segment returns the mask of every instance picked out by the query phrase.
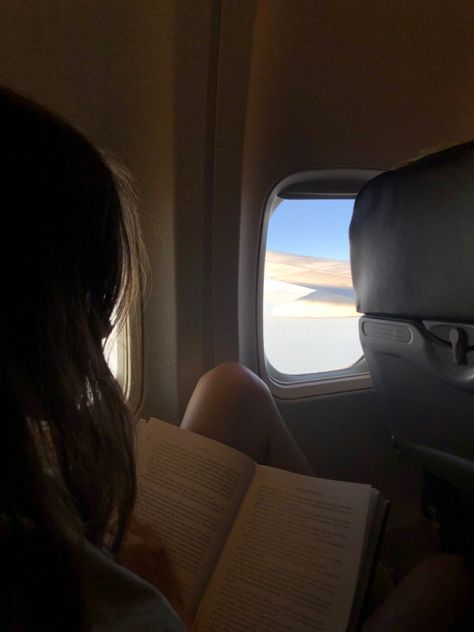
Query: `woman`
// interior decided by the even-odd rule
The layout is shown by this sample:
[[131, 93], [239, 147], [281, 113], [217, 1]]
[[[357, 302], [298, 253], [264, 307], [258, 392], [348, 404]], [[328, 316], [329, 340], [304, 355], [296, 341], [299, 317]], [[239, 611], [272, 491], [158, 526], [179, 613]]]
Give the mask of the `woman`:
[[[135, 498], [134, 423], [103, 355], [104, 339], [122, 322], [142, 280], [141, 241], [130, 189], [123, 173], [68, 124], [41, 107], [5, 89], [0, 89], [1, 197], [4, 242], [0, 252], [6, 301], [1, 314], [2, 425], [0, 431], [0, 553], [1, 565], [0, 630], [84, 630], [88, 629], [183, 630], [182, 624], [161, 594], [102, 554], [106, 540], [114, 553], [120, 549]], [[255, 458], [309, 473], [310, 469], [288, 433], [266, 388], [258, 378], [238, 365], [228, 364], [214, 370], [201, 380], [185, 415], [184, 425], [245, 450]], [[166, 574], [154, 563], [152, 572], [142, 567], [143, 549], [151, 546], [135, 539], [122, 552], [122, 561], [159, 585]], [[228, 421], [223, 431], [221, 420], [224, 413]]]
[[79, 133], [47, 111], [4, 89], [0, 90], [1, 202], [4, 240], [1, 255], [6, 303], [2, 312], [1, 360], [3, 399], [0, 464], [2, 484], [0, 491], [2, 582], [2, 629], [84, 629], [85, 619], [81, 585], [82, 537], [100, 547], [112, 518], [118, 523], [113, 546], [118, 548], [134, 501], [135, 483], [132, 438], [132, 420], [102, 353], [103, 341], [117, 321], [122, 320], [139, 278], [139, 242], [135, 217], [126, 198], [126, 189], [119, 171], [114, 174], [104, 159]]

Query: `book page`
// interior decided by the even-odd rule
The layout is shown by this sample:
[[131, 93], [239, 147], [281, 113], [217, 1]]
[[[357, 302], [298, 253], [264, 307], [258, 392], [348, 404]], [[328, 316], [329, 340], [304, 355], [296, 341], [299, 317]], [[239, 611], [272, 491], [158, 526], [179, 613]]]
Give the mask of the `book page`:
[[242, 632], [247, 629], [262, 632], [291, 632], [346, 631], [359, 570], [371, 490], [370, 486], [319, 479], [290, 473], [258, 465], [256, 472], [197, 614], [197, 632]]
[[164, 546], [177, 581], [185, 609], [193, 614], [233, 521], [241, 499], [253, 474], [255, 466], [252, 460], [239, 452], [219, 443], [167, 423], [154, 419], [147, 422], [140, 422], [137, 440], [138, 490], [135, 514], [140, 521], [151, 526], [157, 534]]

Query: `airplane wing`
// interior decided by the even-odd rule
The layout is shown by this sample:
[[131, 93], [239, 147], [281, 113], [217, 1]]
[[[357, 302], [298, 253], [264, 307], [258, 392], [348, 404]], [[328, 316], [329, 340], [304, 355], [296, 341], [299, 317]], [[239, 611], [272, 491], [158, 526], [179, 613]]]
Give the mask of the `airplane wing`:
[[354, 305], [355, 301], [349, 261], [329, 259], [271, 251], [267, 251], [265, 262], [265, 281], [266, 293], [274, 316], [305, 318], [341, 318], [354, 317], [358, 316]]
[[349, 261], [322, 258], [269, 251], [267, 251], [265, 262], [265, 277], [297, 285], [301, 285], [308, 288], [318, 290], [324, 287], [335, 289], [347, 289], [352, 290], [352, 281]]

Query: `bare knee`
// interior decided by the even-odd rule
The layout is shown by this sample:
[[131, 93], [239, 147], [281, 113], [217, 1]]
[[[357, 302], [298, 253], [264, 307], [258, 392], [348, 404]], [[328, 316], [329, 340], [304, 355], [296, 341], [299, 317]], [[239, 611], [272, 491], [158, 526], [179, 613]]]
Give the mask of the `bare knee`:
[[443, 632], [465, 630], [472, 630], [474, 623], [474, 610], [472, 604], [472, 596], [474, 588], [474, 576], [466, 559], [458, 555], [439, 554], [419, 564], [399, 583], [385, 601], [365, 624], [363, 628], [364, 632], [384, 630], [384, 632], [397, 632], [405, 630], [425, 632]]
[[182, 426], [188, 429], [225, 443], [247, 454], [259, 463], [265, 463], [304, 474], [312, 474], [312, 469], [294, 442], [283, 421], [268, 387], [256, 374], [238, 363], [226, 362], [214, 368], [201, 377], [197, 384], [189, 403], [182, 421]]
[[280, 423], [277, 410], [269, 390], [262, 380], [250, 370], [235, 362], [226, 362], [212, 369], [200, 378], [192, 395], [182, 421], [182, 427], [225, 443], [248, 454], [255, 460], [262, 461], [267, 451], [269, 438], [276, 423]]
[[261, 379], [261, 378], [240, 363], [228, 361], [221, 364], [210, 370], [201, 377], [197, 383], [196, 390], [202, 390], [211, 391], [214, 393], [220, 393], [224, 392], [233, 399], [241, 397], [247, 399], [255, 397], [265, 398], [271, 398], [270, 392], [267, 386]]
[[228, 430], [234, 425], [241, 432], [246, 432], [246, 426], [250, 426], [253, 431], [257, 431], [256, 422], [256, 417], [261, 430], [267, 432], [268, 419], [274, 416], [276, 409], [273, 398], [268, 388], [262, 380], [254, 373], [237, 362], [227, 362], [217, 366], [209, 371], [200, 378], [188, 405], [183, 421], [186, 426], [191, 415], [194, 420], [202, 420], [206, 425], [225, 424]]

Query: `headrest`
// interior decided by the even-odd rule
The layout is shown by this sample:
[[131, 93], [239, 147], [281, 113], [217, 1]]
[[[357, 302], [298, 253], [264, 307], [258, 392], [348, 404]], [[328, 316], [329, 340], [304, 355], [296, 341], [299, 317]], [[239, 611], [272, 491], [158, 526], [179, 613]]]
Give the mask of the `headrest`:
[[358, 311], [367, 314], [394, 316], [405, 318], [474, 322], [474, 141], [432, 154], [395, 170], [386, 172], [370, 181], [357, 196], [350, 228], [351, 264]]

